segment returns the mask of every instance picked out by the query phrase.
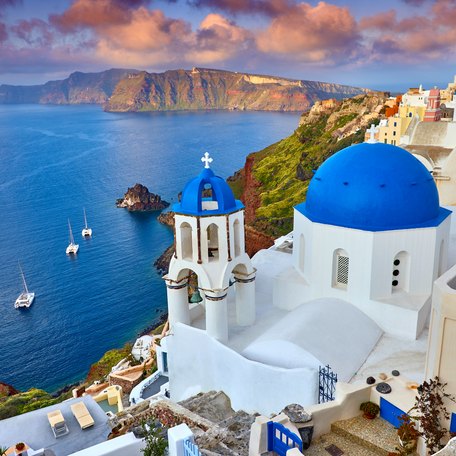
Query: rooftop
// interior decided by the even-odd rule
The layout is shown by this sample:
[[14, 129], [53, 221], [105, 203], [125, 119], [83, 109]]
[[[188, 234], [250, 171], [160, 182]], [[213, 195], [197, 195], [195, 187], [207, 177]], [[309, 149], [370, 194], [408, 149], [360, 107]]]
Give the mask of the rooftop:
[[[51, 406], [7, 419], [1, 421], [0, 430], [0, 446], [11, 446], [23, 441], [35, 450], [43, 448], [52, 450], [56, 456], [64, 456], [105, 441], [110, 433], [110, 428], [108, 424], [108, 417], [98, 404], [89, 396], [73, 399]], [[75, 402], [84, 402], [95, 422], [92, 427], [82, 430], [72, 413], [70, 406]], [[47, 413], [54, 410], [60, 410], [70, 431], [68, 434], [56, 439], [48, 422]]]

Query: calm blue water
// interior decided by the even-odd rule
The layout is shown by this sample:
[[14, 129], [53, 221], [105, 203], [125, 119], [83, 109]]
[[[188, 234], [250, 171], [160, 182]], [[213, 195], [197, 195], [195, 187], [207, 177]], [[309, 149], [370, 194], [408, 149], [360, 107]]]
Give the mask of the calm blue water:
[[[90, 365], [101, 357], [104, 352], [134, 339], [138, 332], [154, 322], [166, 308], [166, 290], [152, 263], [172, 241], [172, 231], [156, 222], [156, 214], [133, 214], [115, 207], [115, 200], [123, 195], [128, 187], [140, 182], [169, 201], [173, 201], [186, 182], [201, 170], [201, 155], [208, 150], [214, 158], [213, 168], [217, 174], [226, 177], [242, 166], [247, 154], [264, 147], [290, 134], [298, 123], [298, 114], [224, 112], [125, 114], [105, 113], [97, 106], [0, 106], [0, 379], [22, 390], [34, 386], [51, 391], [85, 376]], [[14, 310], [14, 301], [22, 289], [17, 260], [22, 264], [29, 287], [38, 296], [29, 310]], [[76, 259], [64, 254], [68, 241], [67, 217], [71, 221], [76, 240], [81, 246]], [[85, 240], [81, 237], [84, 205], [94, 234], [92, 239]]]

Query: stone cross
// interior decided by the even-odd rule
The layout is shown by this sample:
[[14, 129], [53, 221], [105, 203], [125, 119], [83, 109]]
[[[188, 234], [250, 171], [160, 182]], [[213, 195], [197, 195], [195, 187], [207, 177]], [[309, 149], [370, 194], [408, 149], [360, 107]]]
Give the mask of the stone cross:
[[205, 152], [204, 157], [201, 158], [201, 161], [205, 163], [205, 168], [208, 169], [210, 168], [209, 164], [213, 162], [213, 161], [212, 157], [211, 159], [208, 152]]
[[374, 124], [371, 124], [370, 130], [369, 128], [366, 132], [370, 134], [370, 138], [368, 139], [367, 143], [377, 143], [378, 141], [379, 140], [375, 139], [375, 134], [378, 133], [378, 129], [377, 128], [376, 129]]

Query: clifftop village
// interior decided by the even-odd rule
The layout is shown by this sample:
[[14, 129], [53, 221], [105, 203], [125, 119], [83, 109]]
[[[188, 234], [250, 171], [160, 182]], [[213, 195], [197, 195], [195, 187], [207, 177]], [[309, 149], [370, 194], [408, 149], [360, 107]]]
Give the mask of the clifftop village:
[[[366, 131], [365, 142], [345, 148], [328, 158], [316, 171], [309, 184], [306, 200], [294, 208], [293, 230], [250, 258], [245, 249], [244, 208], [224, 179], [217, 176], [217, 163], [207, 152], [202, 158], [201, 172], [186, 184], [179, 202], [173, 205], [175, 252], [162, 285], [167, 288], [168, 320], [156, 333], [137, 339], [129, 356], [113, 367], [109, 376], [73, 390], [70, 400], [0, 421], [0, 442], [6, 455], [140, 456], [165, 454], [167, 446], [170, 456], [211, 455], [361, 455], [456, 455], [456, 222], [452, 206], [456, 205], [456, 78], [446, 89], [417, 87], [388, 100], [380, 121]], [[335, 101], [319, 102], [323, 108]]]

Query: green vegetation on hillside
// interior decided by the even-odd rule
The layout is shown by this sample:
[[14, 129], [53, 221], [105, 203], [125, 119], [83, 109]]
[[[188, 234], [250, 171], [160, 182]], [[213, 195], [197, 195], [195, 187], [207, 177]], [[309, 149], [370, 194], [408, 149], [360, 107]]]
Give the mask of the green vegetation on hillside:
[[329, 108], [323, 107], [319, 103], [315, 108], [302, 116], [301, 124], [292, 135], [250, 156], [254, 162], [252, 172], [253, 178], [260, 185], [247, 188], [246, 168], [228, 181], [237, 197], [243, 194], [246, 204], [255, 204], [254, 192], [261, 204], [256, 208], [255, 219], [248, 222], [258, 230], [274, 236], [282, 235], [292, 230], [293, 207], [305, 200], [307, 189], [314, 172], [325, 160], [338, 151], [353, 144], [364, 141], [365, 128], [371, 123], [377, 123], [378, 112], [384, 101], [382, 97], [374, 94], [360, 96], [340, 102]]

